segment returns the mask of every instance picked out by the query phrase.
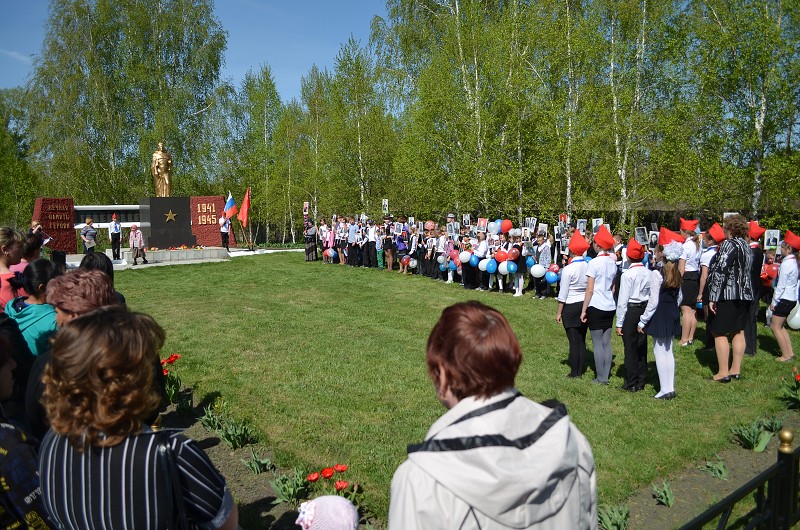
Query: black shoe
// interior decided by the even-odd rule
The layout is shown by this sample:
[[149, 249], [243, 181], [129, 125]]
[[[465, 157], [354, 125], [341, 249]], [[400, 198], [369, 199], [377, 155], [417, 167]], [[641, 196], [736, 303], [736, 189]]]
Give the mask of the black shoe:
[[740, 379], [740, 374], [729, 374], [729, 377], [734, 380], [739, 381]]
[[729, 383], [731, 382], [731, 378], [730, 376], [726, 376], [722, 378], [718, 379], [716, 379], [712, 376], [705, 379], [708, 381], [716, 382], [721, 383]]
[[138, 265], [137, 261], [134, 260], [133, 264], [131, 265], [135, 266]]
[[148, 260], [144, 259], [143, 260], [143, 264], [147, 264], [149, 263]]
[[671, 400], [675, 398], [676, 396], [675, 392], [670, 392], [660, 396], [655, 396], [654, 395], [655, 399], [667, 400]]

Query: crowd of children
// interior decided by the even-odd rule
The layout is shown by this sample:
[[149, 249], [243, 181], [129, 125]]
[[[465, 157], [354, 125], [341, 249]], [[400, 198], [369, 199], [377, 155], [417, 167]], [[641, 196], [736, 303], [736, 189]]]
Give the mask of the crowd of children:
[[800, 248], [800, 238], [788, 230], [780, 247], [781, 265], [776, 262], [776, 249], [763, 250], [759, 242], [766, 231], [754, 221], [747, 222], [741, 215], [726, 216], [722, 226], [715, 223], [702, 233], [697, 220], [681, 219], [678, 232], [662, 227], [647, 238], [638, 233], [626, 243], [622, 234], [611, 234], [607, 225], [598, 222], [592, 228], [560, 221], [555, 240], [550, 231], [514, 228], [509, 220], [472, 225], [456, 223], [452, 213], [443, 224], [414, 222], [413, 218], [385, 216], [382, 223], [334, 216], [330, 226], [322, 219], [319, 230], [324, 262], [394, 270], [402, 274], [417, 274], [473, 290], [508, 292], [519, 298], [527, 291], [540, 300], [555, 295], [559, 301], [556, 320], [564, 326], [569, 341], [570, 377], [580, 377], [586, 369], [586, 333], [591, 332], [597, 384], [608, 384], [612, 361], [611, 337], [614, 326], [624, 345], [626, 377], [622, 389], [634, 392], [643, 390], [646, 373], [647, 335], [652, 336], [660, 386], [656, 399], [675, 398], [673, 338], [678, 338], [681, 348], [693, 345], [699, 311], [706, 323], [706, 349], [717, 353], [719, 370], [710, 380], [722, 382], [740, 379], [742, 354], [755, 355], [756, 325], [760, 300], [768, 303], [767, 322], [775, 335], [784, 361], [795, 357], [783, 326], [798, 297], [796, 254]]

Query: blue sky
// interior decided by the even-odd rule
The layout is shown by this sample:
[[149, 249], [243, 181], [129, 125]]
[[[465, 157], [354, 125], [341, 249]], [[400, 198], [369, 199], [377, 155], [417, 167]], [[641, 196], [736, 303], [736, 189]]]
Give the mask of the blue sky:
[[[385, 0], [305, 0], [293, 1], [277, 0], [215, 0], [215, 12], [229, 36], [222, 78], [232, 80], [237, 87], [248, 70], [258, 71], [262, 65], [270, 65], [279, 92], [284, 102], [300, 96], [300, 78], [307, 73], [313, 65], [333, 71], [334, 59], [342, 44], [352, 35], [364, 45], [368, 42], [371, 20], [375, 15], [386, 16]], [[0, 15], [0, 89], [23, 85], [31, 70], [31, 56], [40, 53], [49, 2], [45, 0], [2, 0]]]

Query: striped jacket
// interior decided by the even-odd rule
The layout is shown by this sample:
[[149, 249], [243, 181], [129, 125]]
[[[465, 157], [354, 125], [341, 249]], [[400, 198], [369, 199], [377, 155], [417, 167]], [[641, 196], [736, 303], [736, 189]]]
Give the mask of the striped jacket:
[[724, 240], [720, 245], [716, 258], [712, 263], [708, 274], [709, 296], [709, 302], [715, 302], [730, 300], [753, 300], [753, 289], [751, 279], [751, 270], [753, 259], [752, 250], [744, 239], [737, 237]]

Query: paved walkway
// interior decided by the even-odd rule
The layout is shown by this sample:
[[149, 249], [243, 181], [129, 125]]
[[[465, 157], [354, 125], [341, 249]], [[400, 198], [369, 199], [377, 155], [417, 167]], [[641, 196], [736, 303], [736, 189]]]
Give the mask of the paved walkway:
[[[140, 263], [135, 266], [128, 262], [123, 260], [113, 260], [114, 267], [114, 271], [174, 265], [182, 265], [202, 263], [207, 263], [226, 262], [233, 258], [237, 258], [282, 252], [303, 252], [305, 249], [259, 249], [254, 251], [244, 250], [234, 248], [228, 252], [228, 258], [206, 258], [169, 261], [148, 260], [147, 264]], [[68, 268], [77, 268], [83, 258], [83, 254], [68, 254], [66, 260]]]

